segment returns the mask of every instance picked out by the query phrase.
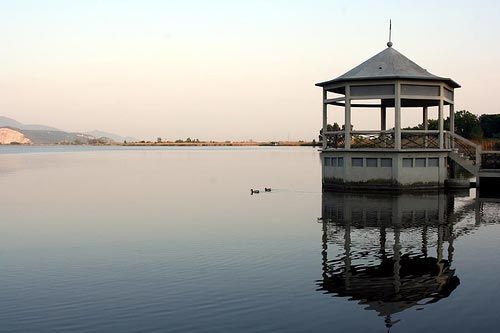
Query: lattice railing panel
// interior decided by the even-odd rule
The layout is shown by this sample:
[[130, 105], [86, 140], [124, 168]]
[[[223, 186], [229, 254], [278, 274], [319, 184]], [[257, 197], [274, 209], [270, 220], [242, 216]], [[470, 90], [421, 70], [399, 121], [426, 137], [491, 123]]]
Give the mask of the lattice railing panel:
[[351, 148], [394, 148], [394, 133], [381, 133], [379, 134], [353, 134], [351, 142]]
[[327, 148], [344, 148], [345, 146], [345, 137], [344, 133], [340, 133], [332, 134], [327, 133], [326, 135], [327, 143]]
[[418, 149], [420, 148], [437, 149], [439, 148], [439, 133], [401, 133], [401, 149]]

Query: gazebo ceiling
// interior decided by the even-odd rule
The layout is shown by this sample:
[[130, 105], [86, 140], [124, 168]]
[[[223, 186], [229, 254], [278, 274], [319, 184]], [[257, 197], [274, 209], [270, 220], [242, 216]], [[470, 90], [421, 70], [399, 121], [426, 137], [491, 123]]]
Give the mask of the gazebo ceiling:
[[440, 77], [430, 73], [393, 48], [389, 47], [367, 60], [361, 64], [335, 79], [315, 84], [322, 87], [329, 84], [333, 84], [351, 81], [363, 81], [401, 79], [429, 81], [439, 81], [447, 83], [450, 87], [459, 88], [459, 84], [449, 78]]

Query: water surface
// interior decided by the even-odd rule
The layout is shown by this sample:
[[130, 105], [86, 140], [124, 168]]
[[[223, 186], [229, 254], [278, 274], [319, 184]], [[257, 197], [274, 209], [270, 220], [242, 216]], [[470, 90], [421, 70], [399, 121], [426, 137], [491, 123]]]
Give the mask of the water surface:
[[[86, 332], [121, 331], [201, 331], [205, 332], [320, 331], [383, 332], [389, 328], [394, 332], [495, 330], [500, 296], [499, 276], [500, 204], [477, 199], [475, 191], [453, 195], [438, 194], [385, 196], [322, 193], [318, 152], [312, 148], [182, 148], [0, 147], [0, 331], [39, 332], [67, 331]], [[273, 192], [250, 195], [250, 188], [273, 187]]]

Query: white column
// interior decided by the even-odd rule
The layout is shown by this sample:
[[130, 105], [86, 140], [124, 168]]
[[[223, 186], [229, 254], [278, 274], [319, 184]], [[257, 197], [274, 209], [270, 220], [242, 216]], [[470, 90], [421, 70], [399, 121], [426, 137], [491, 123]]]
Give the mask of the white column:
[[396, 81], [395, 88], [395, 149], [401, 149], [401, 109], [400, 88], [400, 83]]
[[323, 102], [322, 100], [323, 106], [323, 126], [322, 145], [323, 149], [326, 149], [327, 147], [327, 140], [326, 136], [327, 126], [327, 109], [328, 103], [327, 105], [325, 101], [327, 98], [327, 93], [326, 89], [323, 89]]
[[428, 129], [428, 107], [426, 106], [427, 107], [423, 107], [423, 122], [424, 130], [427, 131]]
[[381, 130], [384, 131], [386, 130], [386, 108], [387, 107], [383, 106], [381, 108]]
[[[449, 130], [451, 134], [454, 134], [455, 132], [455, 119], [454, 108], [454, 104], [450, 104], [450, 126]], [[449, 141], [450, 147], [447, 147], [453, 149], [455, 148], [453, 136], [449, 136]]]
[[351, 105], [350, 90], [350, 86], [346, 84], [345, 91], [345, 120], [344, 124], [345, 136], [345, 149], [350, 149], [351, 145]]
[[443, 111], [444, 107], [443, 92], [443, 88], [441, 85], [440, 92], [439, 108], [438, 113], [438, 119], [439, 139], [439, 147], [440, 149], [444, 149], [444, 128]]
[[450, 104], [450, 132], [453, 133], [455, 132], [455, 119], [454, 108], [454, 104]]
[[[424, 107], [423, 108], [423, 123], [424, 131], [426, 132], [428, 129], [428, 107], [426, 106]], [[427, 148], [428, 144], [428, 138], [426, 133], [424, 136], [424, 147]]]

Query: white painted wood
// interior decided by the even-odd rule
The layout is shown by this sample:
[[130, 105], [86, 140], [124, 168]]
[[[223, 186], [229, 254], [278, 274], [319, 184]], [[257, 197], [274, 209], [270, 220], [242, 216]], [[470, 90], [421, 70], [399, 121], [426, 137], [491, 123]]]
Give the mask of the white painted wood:
[[435, 134], [439, 133], [439, 130], [402, 130], [401, 133], [410, 133], [423, 134], [421, 135], [428, 134]]
[[[327, 112], [328, 104], [324, 103], [323, 104], [323, 140], [322, 145], [323, 149], [326, 149], [327, 147], [327, 143], [326, 134], [328, 121], [327, 116]], [[324, 88], [323, 90], [323, 100], [325, 100], [327, 95], [327, 92]]]
[[452, 104], [449, 106], [450, 110], [450, 129], [449, 129], [451, 133], [454, 133], [455, 131], [455, 120], [454, 105]]
[[345, 91], [345, 98], [346, 96], [345, 103], [345, 122], [344, 126], [345, 134], [345, 149], [349, 149], [351, 145], [351, 108], [350, 103], [351, 105], [350, 86], [346, 84]]
[[441, 86], [441, 97], [439, 101], [438, 118], [439, 139], [439, 145], [440, 149], [444, 149], [444, 121], [443, 117], [444, 101], [442, 97], [443, 95], [443, 86]]
[[[382, 107], [382, 104], [357, 104], [351, 103], [351, 108], [377, 108]], [[345, 103], [337, 102], [333, 102], [328, 104], [332, 105], [344, 107], [345, 107]]]
[[423, 126], [425, 131], [429, 130], [428, 129], [428, 107], [423, 107]]
[[393, 99], [394, 97], [394, 95], [382, 95], [378, 96], [356, 96], [351, 98], [352, 101], [361, 100], [368, 100], [385, 99]]
[[401, 106], [400, 87], [400, 83], [396, 81], [395, 90], [395, 145], [394, 149], [401, 149]]
[[405, 99], [414, 99], [423, 100], [421, 99], [428, 100], [439, 100], [442, 98], [438, 96], [416, 95], [400, 95], [400, 98]]
[[323, 101], [324, 104], [332, 104], [336, 102], [344, 101], [345, 99], [345, 98], [343, 95], [342, 97], [327, 99], [325, 98]]

